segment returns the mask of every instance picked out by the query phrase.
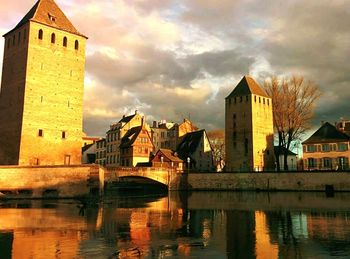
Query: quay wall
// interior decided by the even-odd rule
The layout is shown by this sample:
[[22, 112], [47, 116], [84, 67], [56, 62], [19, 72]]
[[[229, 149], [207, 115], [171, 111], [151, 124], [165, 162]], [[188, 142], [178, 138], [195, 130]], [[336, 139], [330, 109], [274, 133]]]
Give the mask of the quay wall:
[[4, 197], [17, 197], [34, 198], [49, 197], [51, 198], [58, 197], [62, 198], [67, 197], [72, 197], [89, 194], [90, 188], [95, 185], [96, 189], [102, 186], [99, 182], [103, 181], [103, 169], [98, 166], [92, 165], [84, 166], [86, 165], [73, 165], [69, 166], [0, 166], [0, 195]]
[[172, 183], [171, 190], [181, 189], [184, 190], [234, 190], [255, 191], [259, 190], [266, 191], [327, 191], [350, 191], [350, 173], [346, 172], [301, 172], [275, 173], [195, 173], [183, 174]]

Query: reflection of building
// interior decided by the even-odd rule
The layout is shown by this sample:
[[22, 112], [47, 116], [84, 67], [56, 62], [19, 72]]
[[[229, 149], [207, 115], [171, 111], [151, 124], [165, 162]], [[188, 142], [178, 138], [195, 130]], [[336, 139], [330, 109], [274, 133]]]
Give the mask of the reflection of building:
[[146, 163], [150, 161], [150, 155], [154, 147], [152, 143], [150, 135], [147, 129], [145, 127], [143, 122], [141, 126], [135, 127], [131, 129], [125, 134], [121, 140], [120, 149], [120, 156], [121, 166], [135, 166], [139, 163]]
[[5, 42], [0, 100], [0, 164], [25, 165], [50, 165], [81, 164], [82, 111], [84, 82], [85, 48], [86, 37], [78, 32], [53, 0], [39, 0], [17, 25], [14, 29], [4, 35]]
[[226, 99], [225, 110], [225, 127], [226, 171], [272, 170], [274, 167], [273, 132], [272, 100], [260, 86], [249, 76], [245, 76], [239, 83]]
[[175, 150], [181, 139], [186, 133], [193, 132], [199, 129], [190, 121], [186, 119], [180, 124], [174, 123], [167, 123], [166, 121], [162, 121], [158, 123], [154, 120], [153, 125], [151, 128], [152, 136], [152, 140], [155, 147], [155, 152], [162, 148], [168, 149]]
[[205, 130], [200, 130], [193, 132], [187, 133], [182, 139], [182, 140], [178, 146], [177, 149], [178, 156], [186, 163], [186, 167], [188, 167], [188, 159], [190, 159], [190, 168], [193, 169], [203, 171], [213, 171], [213, 152], [207, 134]]
[[302, 143], [303, 145], [303, 151], [304, 169], [309, 170], [313, 170], [317, 169], [322, 170], [340, 170], [349, 168], [349, 161], [350, 153], [349, 148], [350, 140], [350, 136], [339, 130], [334, 126], [327, 122], [322, 124], [322, 125], [312, 136]]
[[[280, 170], [284, 171], [284, 154], [287, 149], [288, 156], [287, 157], [288, 170], [294, 171], [297, 170], [298, 160], [297, 154], [294, 153], [284, 147], [281, 147], [279, 152], [278, 151], [279, 147], [275, 145], [274, 150], [275, 158], [279, 157], [279, 161], [280, 165]], [[278, 152], [279, 154], [279, 156], [278, 157]]]
[[270, 230], [269, 231], [266, 219], [266, 214], [263, 212], [259, 211], [255, 212], [255, 227], [256, 245], [255, 243], [256, 249], [256, 258], [259, 259], [270, 258], [268, 259], [278, 258], [278, 245], [276, 244], [272, 244], [271, 239], [269, 234]]
[[167, 149], [159, 149], [152, 160], [152, 166], [155, 167], [173, 168], [174, 170], [181, 171], [183, 170], [183, 160], [180, 159], [174, 151]]

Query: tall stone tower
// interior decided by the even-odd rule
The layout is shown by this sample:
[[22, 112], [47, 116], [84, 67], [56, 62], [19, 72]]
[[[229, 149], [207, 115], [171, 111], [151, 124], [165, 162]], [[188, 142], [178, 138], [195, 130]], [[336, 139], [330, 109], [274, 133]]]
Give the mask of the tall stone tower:
[[226, 171], [252, 171], [273, 170], [274, 168], [273, 128], [272, 101], [265, 91], [249, 76], [244, 76], [240, 82], [225, 100], [225, 133]]
[[17, 25], [14, 29], [4, 35], [5, 41], [3, 65], [0, 98], [0, 165], [48, 165], [81, 164], [81, 158], [83, 99], [85, 60], [85, 46], [87, 37], [79, 33], [53, 0], [39, 0]]

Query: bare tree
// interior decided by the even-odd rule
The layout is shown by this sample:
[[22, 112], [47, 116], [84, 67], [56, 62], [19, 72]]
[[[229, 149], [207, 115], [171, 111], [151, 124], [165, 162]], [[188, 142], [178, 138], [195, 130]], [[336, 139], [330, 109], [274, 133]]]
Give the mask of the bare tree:
[[273, 104], [273, 114], [275, 131], [278, 137], [278, 147], [276, 156], [277, 170], [281, 170], [280, 165], [279, 157], [283, 152], [284, 160], [284, 170], [288, 171], [288, 152], [291, 146], [291, 143], [297, 140], [300, 140], [301, 136], [310, 128], [310, 121], [313, 117], [315, 103], [321, 94], [317, 85], [311, 81], [307, 81], [302, 77], [293, 76], [290, 78], [284, 78], [280, 80], [276, 77], [273, 77], [269, 80], [265, 80], [265, 88], [268, 94], [271, 96]]
[[215, 164], [219, 170], [222, 170], [224, 166], [225, 156], [225, 134], [224, 130], [214, 130], [216, 131], [212, 131], [208, 132], [208, 137], [210, 142], [213, 149], [213, 156]]

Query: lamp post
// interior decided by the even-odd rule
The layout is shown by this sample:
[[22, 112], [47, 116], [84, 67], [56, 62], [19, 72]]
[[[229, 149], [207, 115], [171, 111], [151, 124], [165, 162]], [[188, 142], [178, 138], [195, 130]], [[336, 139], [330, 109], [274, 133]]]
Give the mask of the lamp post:
[[188, 168], [186, 169], [188, 169], [188, 173], [189, 173], [190, 165], [190, 160], [191, 162], [190, 157], [187, 157]]

